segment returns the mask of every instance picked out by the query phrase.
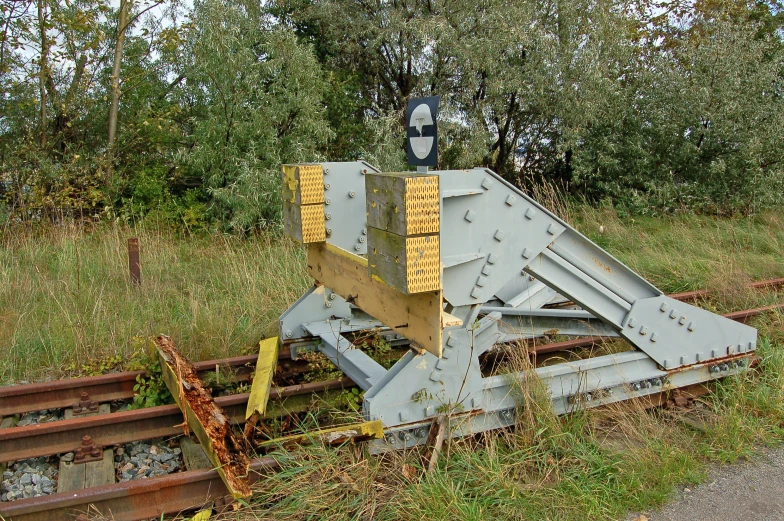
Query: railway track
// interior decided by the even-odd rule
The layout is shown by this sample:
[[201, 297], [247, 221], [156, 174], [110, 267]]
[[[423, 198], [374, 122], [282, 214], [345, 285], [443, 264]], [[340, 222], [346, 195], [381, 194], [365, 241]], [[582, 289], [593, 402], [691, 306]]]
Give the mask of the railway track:
[[[94, 446], [115, 454], [110, 448], [150, 439], [174, 439], [182, 436], [182, 413], [176, 405], [170, 405], [102, 414], [98, 404], [132, 399], [137, 378], [144, 375], [143, 370], [97, 376], [0, 388], [0, 417], [11, 418], [34, 411], [83, 407], [97, 409], [70, 419], [0, 429], [0, 464], [32, 458], [46, 458], [73, 452], [87, 435]], [[0, 503], [0, 518], [9, 521], [70, 520], [91, 508], [111, 516], [118, 521], [144, 519], [195, 508], [214, 501], [221, 501], [226, 495], [226, 489], [217, 472], [209, 468], [191, 468], [158, 477], [138, 479]], [[307, 409], [313, 394], [352, 388], [354, 382], [346, 378], [274, 387], [270, 393], [271, 417]], [[247, 381], [252, 373], [255, 355], [195, 363], [196, 369], [203, 374], [215, 370], [216, 366], [230, 368], [238, 381]], [[605, 339], [598, 337], [588, 337], [530, 347], [537, 355], [601, 344]], [[216, 401], [238, 425], [244, 422], [248, 393], [216, 397]], [[744, 322], [755, 316], [784, 308], [784, 303], [725, 314], [727, 318]], [[251, 482], [277, 467], [275, 459], [265, 457], [253, 460]], [[295, 375], [306, 371], [306, 363], [290, 359], [289, 352], [280, 352], [279, 363], [283, 370]], [[639, 399], [654, 408], [667, 402], [667, 392]], [[784, 286], [784, 278], [752, 283], [754, 288], [774, 288]], [[673, 295], [680, 300], [695, 300], [708, 296], [706, 290]], [[684, 391], [697, 396], [708, 391], [703, 385], [694, 385]]]

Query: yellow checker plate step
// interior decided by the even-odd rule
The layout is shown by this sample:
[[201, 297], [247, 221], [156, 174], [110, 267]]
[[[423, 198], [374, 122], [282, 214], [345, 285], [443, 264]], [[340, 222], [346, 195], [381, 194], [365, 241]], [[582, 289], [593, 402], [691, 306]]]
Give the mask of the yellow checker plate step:
[[317, 204], [315, 205], [307, 205], [301, 207], [302, 230], [302, 239], [303, 243], [323, 242], [326, 241], [326, 233], [324, 209], [324, 205]]
[[406, 280], [408, 293], [416, 293], [441, 290], [441, 280], [439, 235], [409, 238], [406, 239]]
[[419, 177], [406, 177], [405, 182], [405, 190], [406, 234], [411, 235], [440, 232], [440, 200], [438, 176], [421, 176]]

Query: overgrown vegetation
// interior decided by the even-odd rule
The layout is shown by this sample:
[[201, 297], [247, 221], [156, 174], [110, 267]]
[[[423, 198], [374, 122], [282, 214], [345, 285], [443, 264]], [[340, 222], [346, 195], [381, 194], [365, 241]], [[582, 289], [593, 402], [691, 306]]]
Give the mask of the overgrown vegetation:
[[759, 345], [759, 370], [725, 380], [696, 405], [711, 418], [702, 429], [695, 429], [679, 419], [680, 413], [630, 407], [626, 404], [556, 418], [535, 384], [520, 390], [517, 427], [449, 443], [436, 471], [428, 475], [419, 449], [378, 458], [364, 457], [350, 447], [339, 449], [315, 446], [288, 453], [272, 454], [283, 463], [283, 470], [258, 481], [251, 507], [218, 519], [247, 519], [268, 518], [291, 520], [323, 518], [396, 520], [433, 519], [606, 520], [623, 519], [630, 512], [647, 512], [669, 499], [676, 487], [700, 483], [710, 464], [730, 463], [753, 456], [766, 445], [779, 445], [784, 439], [784, 387], [781, 380], [784, 373], [782, 314], [756, 322], [765, 338]]
[[373, 2], [366, 0], [278, 0], [262, 3], [239, 0], [123, 0], [118, 3], [107, 0], [9, 0], [0, 10], [0, 223], [78, 215], [133, 223], [145, 217], [191, 230], [208, 227], [246, 232], [272, 226], [279, 217], [279, 164], [294, 161], [366, 159], [387, 170], [405, 168], [403, 110], [411, 96], [442, 95], [440, 168], [490, 167], [518, 185], [530, 187], [544, 180], [555, 181], [594, 204], [609, 197], [615, 207], [642, 214], [692, 209], [711, 214], [752, 214], [781, 203], [784, 196], [782, 81], [784, 70], [783, 12], [779, 0], [697, 0], [625, 2], [619, 0], [439, 2]]
[[[0, 370], [0, 382], [100, 372], [125, 368], [137, 369], [135, 360], [144, 354], [144, 339], [164, 333], [176, 338], [185, 355], [194, 361], [236, 355], [255, 349], [260, 338], [276, 333], [278, 316], [309, 287], [301, 246], [273, 233], [259, 233], [243, 239], [227, 234], [195, 235], [172, 231], [150, 221], [136, 228], [107, 224], [91, 230], [76, 226], [17, 228], [13, 234], [4, 230], [0, 243]], [[663, 218], [621, 217], [615, 209], [568, 205], [562, 200], [539, 192], [539, 197], [606, 249], [668, 293], [711, 287], [721, 296], [712, 305], [722, 312], [767, 303], [760, 293], [743, 289], [743, 282], [784, 276], [784, 216], [780, 213], [764, 213], [751, 218], [731, 219], [683, 214]], [[127, 265], [127, 237], [138, 236], [141, 244], [142, 284], [138, 288], [131, 286]], [[389, 346], [368, 338], [368, 348], [382, 359]], [[333, 369], [329, 364], [322, 364], [325, 374]]]

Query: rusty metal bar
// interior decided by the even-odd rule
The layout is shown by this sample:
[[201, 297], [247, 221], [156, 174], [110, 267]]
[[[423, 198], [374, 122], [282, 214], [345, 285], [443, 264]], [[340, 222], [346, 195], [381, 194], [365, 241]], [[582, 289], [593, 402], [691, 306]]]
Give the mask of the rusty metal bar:
[[[211, 501], [224, 498], [228, 493], [216, 470], [204, 469], [175, 473], [157, 478], [130, 481], [116, 484], [14, 501], [0, 504], [0, 518], [10, 521], [73, 521], [80, 513], [99, 513], [116, 521], [135, 521], [139, 519], [159, 518], [163, 515], [201, 507]], [[252, 460], [249, 480], [252, 484], [262, 477], [262, 473], [279, 468], [279, 463], [271, 457]]]
[[[145, 371], [133, 371], [129, 372], [113, 373], [91, 377], [86, 377], [14, 386], [0, 387], [0, 417], [34, 411], [69, 407], [79, 402], [82, 392], [87, 392], [91, 399], [99, 403], [132, 398], [134, 394], [133, 388], [139, 375], [145, 376]], [[216, 365], [233, 367], [239, 380], [247, 380], [252, 370], [247, 364], [255, 364], [256, 355], [251, 355], [193, 363], [200, 373], [214, 371]], [[282, 351], [279, 355], [279, 360], [290, 360], [290, 352]]]
[[[671, 298], [682, 301], [691, 301], [707, 297], [712, 293], [708, 290], [694, 290], [696, 291], [685, 292], [669, 295]], [[777, 278], [768, 280], [753, 282], [747, 285], [753, 289], [772, 289], [784, 286], [784, 278]]]
[[87, 392], [92, 400], [102, 402], [131, 398], [134, 394], [133, 388], [136, 383], [137, 376], [144, 375], [144, 371], [135, 371], [80, 378], [6, 387], [0, 388], [0, 417], [32, 411], [69, 407], [79, 402], [82, 392]]
[[[107, 446], [154, 438], [182, 435], [182, 427], [174, 427], [182, 422], [182, 412], [175, 404], [144, 409], [98, 415], [0, 430], [0, 462], [59, 454], [71, 451], [80, 445], [83, 436], [89, 435], [97, 445]], [[320, 382], [309, 383], [271, 390], [270, 395], [271, 400], [352, 386], [351, 380], [344, 378]], [[226, 411], [227, 415], [239, 424], [244, 423], [248, 393], [215, 398], [215, 402]]]
[[138, 238], [130, 238], [128, 241], [128, 256], [130, 277], [132, 285], [137, 286], [141, 285], [140, 257], [139, 240]]

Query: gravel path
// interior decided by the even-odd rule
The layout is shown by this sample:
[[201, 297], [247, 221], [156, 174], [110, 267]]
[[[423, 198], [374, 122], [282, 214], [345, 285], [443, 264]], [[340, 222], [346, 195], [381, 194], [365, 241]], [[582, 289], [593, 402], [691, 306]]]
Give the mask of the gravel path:
[[628, 520], [673, 521], [784, 521], [784, 448], [766, 451], [763, 456], [751, 462], [717, 468], [713, 470], [705, 484], [696, 487], [692, 490], [685, 488], [679, 491], [679, 499], [659, 511], [631, 516]]

